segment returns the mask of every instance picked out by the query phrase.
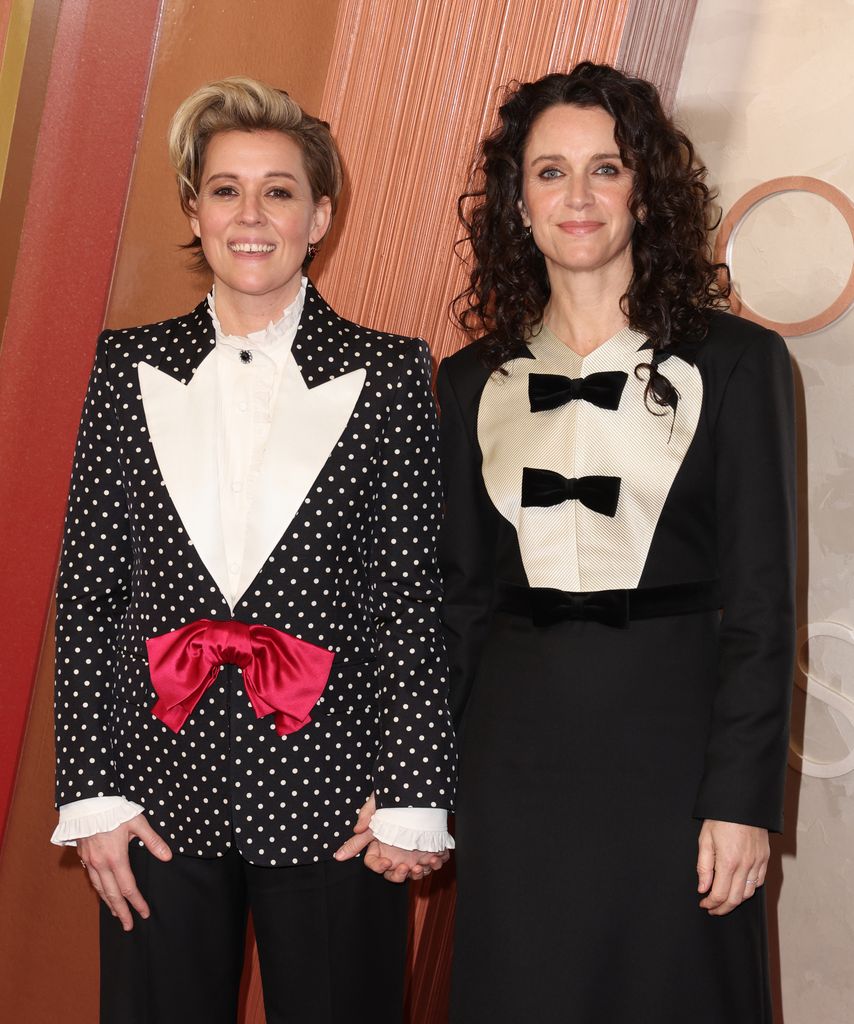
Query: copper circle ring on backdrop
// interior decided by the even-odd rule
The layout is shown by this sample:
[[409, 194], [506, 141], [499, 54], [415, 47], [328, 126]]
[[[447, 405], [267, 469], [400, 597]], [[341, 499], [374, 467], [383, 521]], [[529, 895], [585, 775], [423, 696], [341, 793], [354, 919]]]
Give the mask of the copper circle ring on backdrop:
[[[733, 206], [723, 219], [714, 247], [714, 257], [717, 262], [731, 263], [732, 249], [738, 230], [754, 207], [765, 200], [780, 193], [798, 191], [811, 193], [825, 199], [833, 205], [844, 218], [854, 239], [854, 205], [847, 195], [831, 184], [816, 178], [805, 176], [789, 176], [768, 180], [745, 193]], [[731, 300], [732, 311], [789, 337], [812, 333], [826, 327], [844, 314], [854, 301], [854, 265], [841, 294], [825, 310], [814, 316], [797, 322], [782, 322], [769, 319], [753, 311], [733, 289]]]

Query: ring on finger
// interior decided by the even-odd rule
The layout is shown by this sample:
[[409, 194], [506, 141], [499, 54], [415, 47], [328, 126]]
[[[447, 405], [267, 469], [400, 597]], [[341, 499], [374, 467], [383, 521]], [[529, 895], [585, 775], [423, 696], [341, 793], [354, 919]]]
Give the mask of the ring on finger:
[[745, 884], [748, 885], [752, 885], [756, 886], [758, 882], [758, 878], [754, 879], [749, 879], [748, 877]]

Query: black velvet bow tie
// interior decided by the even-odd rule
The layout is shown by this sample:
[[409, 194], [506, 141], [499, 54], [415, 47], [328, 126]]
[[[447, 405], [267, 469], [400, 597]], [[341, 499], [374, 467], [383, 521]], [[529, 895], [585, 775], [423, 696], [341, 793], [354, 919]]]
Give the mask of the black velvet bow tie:
[[590, 509], [604, 515], [612, 517], [616, 514], [621, 482], [620, 477], [598, 476], [589, 476], [568, 479], [553, 471], [525, 467], [523, 471], [521, 503], [523, 507], [545, 507], [557, 505], [568, 500], [577, 500]]
[[622, 371], [605, 371], [591, 374], [583, 378], [570, 378], [562, 375], [531, 373], [529, 377], [529, 396], [531, 413], [554, 409], [575, 400], [584, 400], [601, 408], [611, 410], [618, 409], [622, 393], [627, 380], [628, 374]]

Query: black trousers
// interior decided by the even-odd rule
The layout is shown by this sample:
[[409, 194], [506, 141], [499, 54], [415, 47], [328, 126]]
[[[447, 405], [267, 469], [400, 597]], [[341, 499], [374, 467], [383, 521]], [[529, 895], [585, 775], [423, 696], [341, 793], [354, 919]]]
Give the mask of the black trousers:
[[235, 853], [222, 858], [200, 859], [178, 856], [163, 864], [135, 845], [130, 851], [132, 870], [152, 912], [147, 922], [135, 916], [134, 929], [126, 934], [102, 903], [101, 910], [101, 1024], [235, 1024], [248, 914], [251, 910], [259, 954], [267, 1024], [401, 1024], [407, 917], [407, 887], [395, 885], [366, 869], [360, 860], [273, 868], [255, 867]]

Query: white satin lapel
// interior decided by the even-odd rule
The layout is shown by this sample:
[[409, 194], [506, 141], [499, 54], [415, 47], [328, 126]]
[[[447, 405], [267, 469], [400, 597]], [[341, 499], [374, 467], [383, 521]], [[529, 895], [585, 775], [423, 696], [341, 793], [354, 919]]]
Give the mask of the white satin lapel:
[[144, 410], [149, 434], [163, 481], [184, 527], [200, 558], [223, 595], [228, 600], [228, 578], [220, 518], [219, 479], [215, 440], [218, 428], [216, 359], [206, 356], [187, 385], [145, 362], [138, 363], [138, 374]]
[[267, 444], [255, 488], [250, 514], [251, 528], [247, 534], [241, 577], [236, 588], [235, 605], [239, 602], [288, 528], [346, 427], [365, 382], [366, 369], [355, 370], [312, 388], [308, 388], [291, 353], [285, 366]]

